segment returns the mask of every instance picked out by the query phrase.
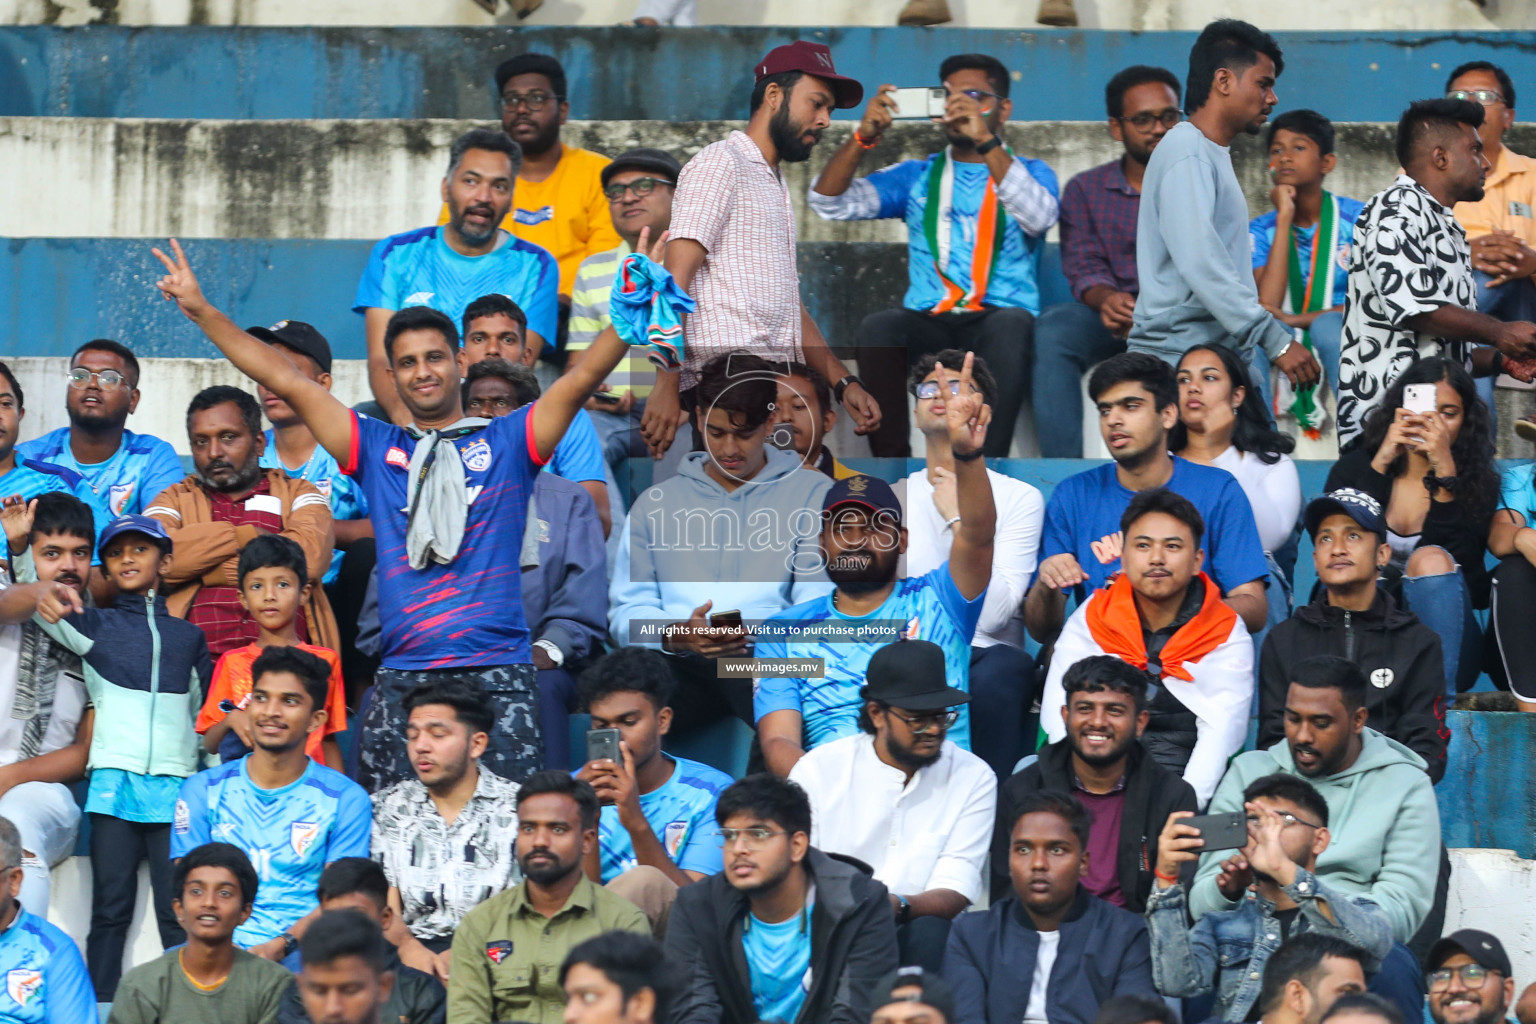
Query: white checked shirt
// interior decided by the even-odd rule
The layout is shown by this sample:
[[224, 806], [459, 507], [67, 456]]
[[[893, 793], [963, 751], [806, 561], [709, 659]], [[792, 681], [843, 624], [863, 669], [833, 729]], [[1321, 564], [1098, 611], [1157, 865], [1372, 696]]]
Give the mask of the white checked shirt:
[[982, 872], [995, 823], [997, 788], [995, 773], [978, 757], [946, 739], [938, 762], [917, 771], [908, 782], [903, 771], [881, 761], [874, 749], [874, 737], [863, 732], [818, 746], [798, 760], [788, 776], [805, 790], [812, 806], [812, 845], [825, 852], [850, 855], [864, 861], [892, 893], [908, 896], [938, 888], [952, 889], [976, 904], [983, 892]]
[[673, 202], [671, 238], [696, 240], [708, 253], [689, 290], [699, 305], [684, 321], [686, 347], [680, 387], [685, 391], [696, 384], [698, 369], [712, 356], [739, 349], [776, 360], [801, 360], [801, 306], [796, 258], [796, 231], [792, 201], [781, 176], [770, 167], [755, 141], [740, 130], [702, 150], [681, 170]]

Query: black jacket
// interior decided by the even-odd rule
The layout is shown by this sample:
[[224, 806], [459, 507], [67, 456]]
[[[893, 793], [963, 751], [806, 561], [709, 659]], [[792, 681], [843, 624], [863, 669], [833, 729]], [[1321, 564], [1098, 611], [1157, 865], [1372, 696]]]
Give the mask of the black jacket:
[[1426, 760], [1431, 781], [1438, 783], [1445, 771], [1449, 734], [1445, 714], [1446, 685], [1440, 637], [1408, 610], [1401, 607], [1380, 587], [1369, 611], [1352, 613], [1329, 605], [1324, 591], [1310, 604], [1300, 606], [1292, 617], [1272, 628], [1261, 649], [1257, 749], [1266, 749], [1284, 740], [1284, 706], [1291, 679], [1291, 666], [1315, 655], [1335, 655], [1358, 664], [1372, 684], [1367, 690], [1368, 726], [1408, 747]]
[[[435, 977], [402, 964], [396, 955], [392, 969], [395, 975], [394, 988], [380, 1015], [380, 1020], [388, 1024], [444, 1024], [446, 1017], [446, 989]], [[312, 1024], [303, 1004], [297, 981], [289, 989], [279, 1009], [278, 1024]]]
[[[1491, 580], [1485, 561], [1486, 545], [1497, 500], [1486, 509], [1469, 511], [1462, 500], [1443, 502], [1431, 501], [1417, 546], [1440, 546], [1450, 553], [1460, 567], [1476, 608], [1487, 608], [1489, 604]], [[1346, 487], [1361, 490], [1376, 499], [1385, 511], [1390, 504], [1393, 479], [1376, 471], [1371, 464], [1375, 453], [1357, 449], [1343, 455], [1330, 471], [1325, 486], [1327, 492]]]
[[[784, 1024], [868, 1024], [874, 987], [881, 977], [899, 964], [894, 918], [886, 887], [862, 871], [811, 848], [805, 861], [815, 883], [815, 905], [811, 917], [812, 949], [811, 986], [797, 1021]], [[759, 1020], [751, 993], [751, 976], [742, 945], [742, 923], [748, 912], [748, 898], [729, 884], [725, 874], [717, 874], [680, 890], [669, 918], [665, 942], [668, 959], [682, 966], [688, 979], [668, 1024], [754, 1024]]]
[[[1142, 914], [1151, 889], [1157, 856], [1157, 839], [1172, 811], [1197, 811], [1198, 805], [1194, 789], [1182, 778], [1159, 767], [1139, 744], [1133, 744], [1128, 755], [1125, 796], [1118, 852], [1118, 877], [1128, 910]], [[1068, 740], [1042, 747], [1037, 761], [1009, 778], [1000, 788], [991, 856], [993, 902], [1013, 894], [1009, 871], [1009, 840], [1019, 804], [1028, 795], [1041, 790], [1073, 792]]]

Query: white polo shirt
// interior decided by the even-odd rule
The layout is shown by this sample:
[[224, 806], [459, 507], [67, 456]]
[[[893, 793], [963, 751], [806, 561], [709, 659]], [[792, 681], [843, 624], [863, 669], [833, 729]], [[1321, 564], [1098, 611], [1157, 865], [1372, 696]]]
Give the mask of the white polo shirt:
[[874, 749], [874, 737], [863, 732], [821, 745], [802, 756], [788, 776], [808, 793], [812, 810], [811, 844], [824, 852], [848, 855], [866, 862], [892, 893], [907, 896], [943, 887], [958, 892], [975, 904], [983, 894], [983, 869], [995, 823], [997, 788], [995, 773], [980, 758], [946, 739], [939, 760], [906, 779], [903, 771], [881, 761]]

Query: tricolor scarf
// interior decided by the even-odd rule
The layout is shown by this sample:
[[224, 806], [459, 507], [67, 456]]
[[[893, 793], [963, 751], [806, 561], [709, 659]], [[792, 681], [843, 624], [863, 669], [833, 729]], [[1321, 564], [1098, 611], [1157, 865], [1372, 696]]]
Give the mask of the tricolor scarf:
[[992, 175], [987, 175], [984, 195], [979, 208], [972, 257], [969, 289], [962, 288], [947, 274], [952, 248], [952, 225], [954, 178], [954, 164], [950, 148], [936, 155], [929, 170], [924, 218], [924, 234], [945, 295], [929, 312], [936, 314], [954, 311], [976, 311], [981, 309], [993, 267], [1003, 245], [1005, 220]]
[[[1338, 256], [1339, 242], [1337, 228], [1338, 204], [1335, 196], [1324, 189], [1319, 220], [1314, 235], [1310, 273], [1304, 282], [1300, 268], [1300, 259], [1293, 226], [1289, 239], [1287, 311], [1294, 314], [1322, 311], [1333, 307], [1334, 267]], [[1325, 414], [1318, 397], [1318, 386], [1323, 383], [1321, 377], [1318, 383], [1292, 392], [1288, 406], [1290, 412], [1310, 439], [1319, 440]], [[1316, 357], [1316, 351], [1308, 329], [1296, 328], [1297, 341]], [[1290, 389], [1289, 379], [1283, 378], [1277, 393], [1281, 398], [1277, 406], [1284, 406], [1284, 393]]]
[[[1197, 663], [1231, 638], [1237, 613], [1222, 601], [1220, 593], [1214, 582], [1203, 571], [1199, 576], [1206, 587], [1200, 610], [1169, 638], [1160, 655], [1160, 677], [1193, 682], [1193, 675], [1184, 667], [1186, 663]], [[1107, 654], [1113, 655], [1145, 671], [1149, 662], [1141, 623], [1129, 577], [1122, 574], [1089, 601], [1086, 619], [1093, 641]]]

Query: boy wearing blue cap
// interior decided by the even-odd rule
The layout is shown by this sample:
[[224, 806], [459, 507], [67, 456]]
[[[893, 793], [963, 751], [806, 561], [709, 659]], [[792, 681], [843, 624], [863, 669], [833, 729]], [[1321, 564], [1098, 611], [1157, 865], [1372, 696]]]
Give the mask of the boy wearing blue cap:
[[169, 614], [159, 583], [170, 562], [172, 542], [161, 522], [143, 515], [124, 515], [108, 523], [98, 541], [103, 572], [119, 592], [110, 608], [85, 608], [77, 591], [62, 585], [10, 588], [0, 616], [14, 622], [33, 613], [47, 635], [81, 657], [88, 691], [97, 713], [89, 755], [90, 781], [84, 810], [90, 815], [93, 898], [86, 957], [99, 1002], [111, 1002], [120, 975], [127, 930], [135, 908], [138, 863], [148, 860], [161, 941], [166, 949], [186, 940], [172, 909], [170, 837], [173, 814], [182, 781], [196, 771], [199, 742], [193, 721], [211, 677], [212, 663], [201, 629]]

